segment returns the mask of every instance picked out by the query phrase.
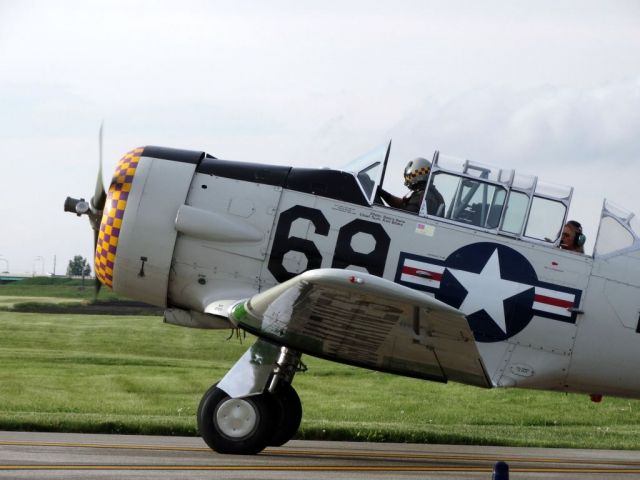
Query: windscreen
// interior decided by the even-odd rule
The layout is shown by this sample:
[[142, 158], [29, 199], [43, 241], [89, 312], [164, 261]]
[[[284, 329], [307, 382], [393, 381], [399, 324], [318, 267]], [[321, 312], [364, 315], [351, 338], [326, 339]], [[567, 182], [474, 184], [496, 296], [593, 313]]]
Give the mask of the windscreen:
[[382, 145], [356, 158], [340, 169], [353, 174], [356, 178], [369, 203], [373, 203], [377, 188], [381, 183], [388, 158], [390, 147], [390, 142], [389, 145]]
[[599, 229], [594, 251], [594, 255], [604, 255], [633, 247], [637, 248], [640, 244], [640, 223], [636, 215], [630, 211], [605, 200], [603, 207]]

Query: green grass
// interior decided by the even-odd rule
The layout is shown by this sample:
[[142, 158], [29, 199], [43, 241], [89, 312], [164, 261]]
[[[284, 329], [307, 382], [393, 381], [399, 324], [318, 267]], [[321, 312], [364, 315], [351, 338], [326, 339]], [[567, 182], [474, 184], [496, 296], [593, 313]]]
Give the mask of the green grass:
[[[195, 414], [200, 397], [211, 384], [221, 378], [252, 341], [226, 340], [230, 332], [197, 330], [166, 325], [157, 317], [60, 315], [0, 312], [0, 429], [42, 430], [196, 435]], [[305, 415], [297, 438], [398, 441], [596, 448], [640, 448], [640, 402], [606, 397], [601, 404], [591, 403], [586, 395], [581, 396], [523, 390], [481, 389], [455, 384], [444, 385], [394, 376], [303, 357], [310, 371], [296, 375], [294, 384], [302, 400]]]
[[[95, 293], [94, 285], [95, 279], [88, 278], [83, 282], [79, 279], [73, 279], [62, 277], [35, 277], [8, 284], [0, 285], [0, 296], [9, 297], [48, 297], [69, 298], [89, 300], [93, 300]], [[118, 297], [110, 290], [106, 288], [102, 288], [97, 299], [106, 300], [117, 299]]]
[[27, 296], [0, 296], [0, 308], [5, 309], [13, 309], [16, 305], [29, 306], [37, 306], [45, 303], [49, 305], [55, 305], [74, 306], [86, 302], [86, 300], [79, 298], [42, 297], [38, 296], [31, 297]]

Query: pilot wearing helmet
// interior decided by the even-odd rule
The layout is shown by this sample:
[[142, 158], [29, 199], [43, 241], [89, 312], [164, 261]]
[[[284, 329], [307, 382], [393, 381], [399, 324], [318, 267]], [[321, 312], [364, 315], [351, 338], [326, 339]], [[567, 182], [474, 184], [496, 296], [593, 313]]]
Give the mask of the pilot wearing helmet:
[[[380, 198], [386, 202], [391, 207], [404, 209], [411, 212], [418, 213], [420, 209], [425, 192], [427, 182], [431, 168], [431, 162], [422, 157], [418, 157], [407, 164], [404, 171], [405, 184], [411, 191], [401, 199], [380, 188]], [[426, 206], [428, 214], [441, 216], [444, 209], [444, 199], [432, 183], [426, 195]]]

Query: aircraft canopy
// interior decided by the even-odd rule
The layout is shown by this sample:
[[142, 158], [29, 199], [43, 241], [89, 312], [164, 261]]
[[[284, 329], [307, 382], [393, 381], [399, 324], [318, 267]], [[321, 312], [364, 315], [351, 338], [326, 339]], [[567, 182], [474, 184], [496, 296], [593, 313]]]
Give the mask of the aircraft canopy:
[[603, 206], [598, 234], [594, 251], [594, 256], [600, 256], [610, 254], [624, 250], [628, 251], [640, 249], [640, 219], [632, 212], [605, 200]]

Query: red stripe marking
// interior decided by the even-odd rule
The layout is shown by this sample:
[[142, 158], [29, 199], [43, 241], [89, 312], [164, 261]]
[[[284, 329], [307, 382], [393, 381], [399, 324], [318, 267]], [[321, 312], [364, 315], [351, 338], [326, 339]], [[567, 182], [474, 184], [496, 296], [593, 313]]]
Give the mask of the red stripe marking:
[[430, 280], [436, 281], [440, 281], [442, 277], [442, 274], [419, 268], [411, 267], [405, 265], [402, 269], [402, 273]]
[[550, 297], [538, 294], [534, 295], [534, 301], [537, 302], [568, 309], [574, 306], [574, 302], [566, 300]]

